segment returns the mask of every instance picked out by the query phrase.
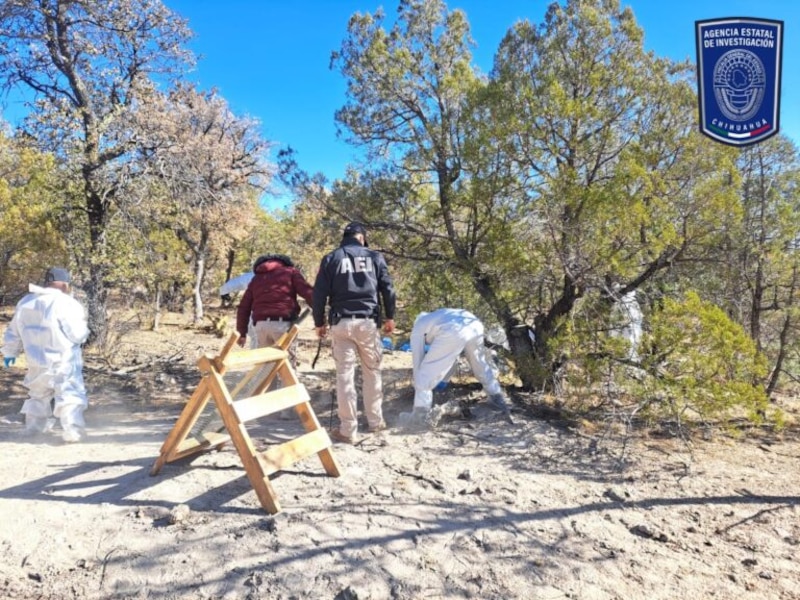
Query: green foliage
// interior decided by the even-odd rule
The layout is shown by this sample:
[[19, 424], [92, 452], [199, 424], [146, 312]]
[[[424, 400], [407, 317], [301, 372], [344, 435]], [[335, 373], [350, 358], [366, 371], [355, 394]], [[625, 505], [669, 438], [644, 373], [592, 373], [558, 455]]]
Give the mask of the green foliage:
[[[536, 347], [520, 336], [511, 342], [524, 387], [537, 389], [544, 385], [558, 359], [552, 339], [561, 336], [583, 295], [607, 296], [610, 282], [619, 282], [628, 291], [659, 279], [667, 270], [704, 260], [724, 237], [725, 228], [742, 217], [737, 205], [734, 151], [703, 141], [692, 121], [696, 106], [690, 65], [657, 58], [644, 50], [642, 33], [632, 13], [616, 0], [574, 1], [551, 5], [541, 26], [522, 21], [511, 28], [498, 49], [493, 71], [488, 79], [471, 66], [469, 26], [460, 10], [448, 11], [442, 2], [404, 1], [391, 30], [382, 28], [383, 14], [354, 16], [334, 62], [348, 81], [348, 102], [336, 115], [355, 142], [364, 143], [371, 154], [374, 172], [347, 179], [325, 201], [338, 214], [361, 213], [369, 223], [379, 223], [407, 264], [402, 269], [425, 292], [415, 306], [454, 298], [502, 325], [508, 335], [521, 324], [533, 322], [537, 332]], [[605, 325], [593, 322], [598, 333]]]
[[326, 238], [322, 221], [322, 214], [301, 203], [296, 203], [292, 209], [280, 215], [262, 215], [247, 241], [242, 247], [247, 258], [246, 267], [242, 272], [250, 270], [254, 261], [262, 254], [272, 253], [288, 255], [301, 271], [309, 282], [313, 284], [322, 256], [332, 249]]
[[579, 416], [601, 419], [616, 418], [629, 424], [673, 422], [680, 430], [689, 430], [699, 425], [720, 424], [727, 426], [741, 423], [760, 424], [766, 419], [778, 428], [782, 421], [782, 414], [770, 406], [762, 384], [767, 371], [766, 360], [740, 325], [732, 320], [718, 307], [701, 299], [696, 292], [687, 292], [682, 299], [662, 298], [657, 307], [647, 315], [647, 328], [640, 347], [640, 360], [629, 360], [627, 339], [614, 334], [616, 325], [614, 311], [606, 300], [592, 295], [581, 299], [571, 317], [563, 322], [558, 336], [549, 339], [551, 355], [567, 358], [564, 374], [564, 385], [560, 399], [564, 410]]
[[722, 273], [725, 278], [723, 302], [747, 329], [760, 350], [768, 357], [771, 373], [766, 386], [769, 394], [776, 390], [780, 381], [790, 384], [797, 371], [787, 368], [787, 362], [800, 351], [800, 320], [797, 315], [800, 301], [800, 165], [797, 149], [788, 139], [778, 136], [741, 152], [738, 163], [742, 178], [740, 199], [743, 217], [736, 227], [732, 227], [724, 243], [726, 251], [720, 262], [725, 267]]
[[34, 94], [25, 125], [39, 145], [60, 158], [74, 179], [82, 182], [81, 209], [87, 218], [86, 263], [89, 272], [85, 289], [92, 341], [103, 340], [107, 332], [107, 277], [111, 268], [108, 259], [107, 230], [114, 215], [111, 206], [124, 204], [126, 197], [120, 194], [126, 180], [140, 171], [131, 159], [138, 137], [133, 128], [135, 111], [149, 104], [148, 94], [155, 89], [154, 73], [164, 82], [192, 61], [191, 53], [183, 46], [191, 36], [185, 21], [170, 11], [161, 3], [148, 0], [122, 0], [108, 4], [79, 0], [58, 3], [14, 2], [12, 8], [0, 10], [0, 79], [6, 89], [20, 88]]
[[[472, 65], [470, 28], [464, 13], [438, 0], [402, 0], [395, 19], [382, 13], [352, 15], [344, 41], [332, 61], [347, 83], [347, 99], [335, 116], [345, 136], [368, 151], [368, 168], [350, 169], [344, 179], [330, 184], [323, 175], [293, 177], [296, 200], [290, 210], [269, 215], [257, 208], [257, 195], [272, 172], [260, 156], [267, 148], [251, 121], [231, 116], [223, 97], [181, 85], [160, 95], [142, 70], [126, 86], [87, 57], [75, 80], [51, 69], [47, 52], [49, 14], [26, 2], [26, 18], [9, 20], [0, 41], [9, 50], [0, 61], [0, 75], [23, 83], [22, 72], [52, 78], [53, 93], [37, 105], [37, 139], [57, 151], [51, 157], [0, 139], [1, 282], [26, 279], [20, 274], [69, 251], [71, 265], [86, 277], [90, 292], [105, 302], [103, 284], [128, 292], [134, 286], [176, 308], [215, 294], [227, 276], [247, 272], [261, 253], [287, 253], [312, 282], [322, 256], [340, 243], [342, 227], [352, 219], [367, 223], [371, 247], [384, 251], [399, 292], [398, 327], [408, 329], [419, 310], [461, 305], [510, 333], [534, 324], [537, 340], [510, 335], [512, 360], [525, 389], [542, 389], [565, 374], [562, 400], [578, 411], [623, 406], [631, 418], [673, 419], [682, 423], [762, 415], [765, 389], [796, 380], [800, 358], [800, 175], [796, 147], [781, 137], [741, 151], [710, 142], [695, 131], [694, 68], [647, 53], [632, 11], [617, 0], [568, 0], [550, 5], [541, 23], [514, 23], [498, 48], [492, 73], [485, 75]], [[79, 55], [98, 42], [123, 67], [153, 42], [143, 30], [126, 44], [112, 17], [150, 6], [142, 0], [127, 0], [112, 14], [96, 3], [75, 2], [71, 9], [92, 19], [69, 21]], [[648, 337], [640, 365], [631, 359], [625, 339], [612, 333], [615, 323], [611, 299], [619, 289], [644, 292]], [[161, 6], [154, 6], [155, 29], [164, 28], [178, 64], [187, 30]], [[92, 103], [77, 108], [61, 101], [72, 80], [88, 84]], [[12, 64], [13, 49], [32, 36], [30, 61]], [[57, 137], [75, 142], [56, 146]]]
[[663, 398], [662, 402], [651, 404], [649, 413], [672, 417], [684, 425], [694, 421], [727, 420], [744, 417], [753, 422], [760, 422], [769, 402], [760, 383], [767, 371], [766, 361], [741, 326], [732, 321], [720, 308], [701, 300], [697, 293], [688, 291], [682, 301], [664, 299], [662, 310], [654, 314], [651, 322], [652, 332], [645, 344], [649, 347], [642, 365], [648, 376], [642, 390], [652, 386], [649, 393]]
[[59, 174], [52, 156], [40, 153], [26, 144], [20, 139], [8, 138], [0, 134], [0, 220], [0, 296], [13, 298], [24, 293], [29, 282], [40, 283], [42, 274], [47, 267], [57, 263], [69, 266], [65, 241], [61, 233], [61, 217], [64, 205], [63, 198], [55, 192]]

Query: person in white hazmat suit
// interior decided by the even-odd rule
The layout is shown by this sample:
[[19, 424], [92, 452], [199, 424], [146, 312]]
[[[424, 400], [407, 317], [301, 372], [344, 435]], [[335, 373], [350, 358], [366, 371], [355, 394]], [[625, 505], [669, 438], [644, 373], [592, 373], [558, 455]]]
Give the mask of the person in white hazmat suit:
[[[22, 351], [27, 356], [27, 372], [24, 382], [29, 394], [20, 411], [25, 414], [26, 431], [30, 433], [42, 433], [52, 426], [51, 414], [60, 420], [63, 431], [62, 438], [67, 442], [79, 442], [85, 437], [85, 424], [83, 413], [88, 404], [82, 371], [83, 365], [81, 346], [90, 334], [82, 305], [70, 295], [70, 275], [66, 269], [54, 267], [46, 270], [44, 288], [34, 284], [29, 284], [29, 292], [17, 304], [11, 321], [5, 332], [2, 350], [6, 367], [12, 366]], [[53, 412], [50, 401], [54, 399]]]
[[617, 323], [613, 328], [611, 332], [613, 336], [624, 338], [628, 343], [628, 348], [627, 359], [632, 362], [638, 362], [640, 359], [638, 349], [641, 342], [643, 327], [643, 313], [636, 294], [636, 290], [632, 290], [620, 297], [613, 307], [614, 318]]
[[484, 326], [476, 316], [467, 310], [452, 308], [441, 308], [428, 313], [420, 313], [415, 320], [410, 337], [415, 394], [413, 412], [401, 414], [401, 420], [410, 425], [431, 424], [436, 420], [432, 413], [433, 391], [440, 383], [448, 379], [460, 354], [464, 353], [474, 375], [482, 385], [493, 408], [503, 411], [509, 419], [510, 409], [494, 370], [487, 358], [484, 349]]

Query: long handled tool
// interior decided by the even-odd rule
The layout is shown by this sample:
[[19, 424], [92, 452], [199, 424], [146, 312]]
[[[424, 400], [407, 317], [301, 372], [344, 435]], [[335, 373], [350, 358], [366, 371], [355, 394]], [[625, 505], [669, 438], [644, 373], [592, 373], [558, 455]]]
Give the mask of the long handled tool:
[[322, 336], [318, 340], [318, 347], [314, 358], [311, 365], [312, 369], [314, 369], [317, 362], [320, 356], [323, 340]]

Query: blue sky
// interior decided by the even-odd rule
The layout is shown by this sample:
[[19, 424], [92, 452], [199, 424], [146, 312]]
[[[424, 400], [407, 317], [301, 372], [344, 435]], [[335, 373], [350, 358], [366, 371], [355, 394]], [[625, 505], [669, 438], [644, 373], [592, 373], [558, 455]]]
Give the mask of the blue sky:
[[[357, 150], [337, 139], [333, 113], [344, 104], [345, 83], [338, 73], [329, 69], [330, 52], [339, 48], [345, 36], [348, 18], [355, 12], [373, 12], [381, 5], [390, 17], [396, 10], [397, 0], [226, 0], [165, 0], [165, 4], [188, 19], [196, 37], [191, 46], [202, 56], [195, 72], [190, 75], [203, 88], [216, 87], [237, 114], [254, 116], [262, 122], [264, 136], [280, 146], [294, 147], [300, 166], [311, 173], [322, 172], [330, 179], [342, 177], [348, 164], [357, 158]], [[800, 145], [800, 0], [673, 0], [622, 0], [622, 4], [630, 6], [645, 34], [645, 46], [659, 56], [696, 61], [694, 20], [724, 17], [757, 17], [784, 21], [783, 78], [781, 108], [781, 131]], [[520, 19], [542, 23], [549, 0], [451, 0], [447, 6], [465, 10], [476, 45], [473, 62], [484, 72], [490, 71], [494, 53], [507, 29]], [[283, 204], [278, 198], [268, 204]]]
[[[187, 75], [203, 89], [217, 88], [237, 115], [254, 117], [261, 121], [264, 136], [279, 147], [294, 147], [300, 166], [311, 173], [322, 172], [330, 179], [341, 178], [347, 165], [357, 159], [357, 150], [337, 139], [333, 113], [345, 103], [345, 83], [338, 73], [329, 69], [330, 52], [339, 48], [345, 36], [349, 17], [356, 12], [373, 12], [381, 5], [390, 17], [396, 10], [397, 0], [181, 0], [162, 0], [169, 8], [187, 18], [195, 36], [191, 46], [201, 57], [195, 71]], [[800, 144], [800, 0], [620, 0], [632, 8], [645, 34], [645, 47], [661, 56], [696, 61], [694, 20], [723, 17], [754, 17], [784, 20], [783, 78], [781, 108], [781, 132]], [[482, 72], [489, 72], [496, 49], [508, 28], [521, 19], [542, 23], [549, 0], [450, 0], [447, 6], [465, 10], [475, 42], [474, 63]], [[267, 205], [283, 205], [287, 199], [276, 198]]]

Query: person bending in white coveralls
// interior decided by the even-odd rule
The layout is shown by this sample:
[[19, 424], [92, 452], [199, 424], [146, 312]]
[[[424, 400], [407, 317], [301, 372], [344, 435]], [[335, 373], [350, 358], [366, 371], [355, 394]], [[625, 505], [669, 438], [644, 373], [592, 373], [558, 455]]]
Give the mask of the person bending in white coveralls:
[[82, 373], [83, 366], [81, 345], [90, 335], [82, 305], [70, 295], [70, 275], [66, 269], [55, 267], [46, 271], [44, 287], [29, 284], [29, 293], [20, 300], [4, 336], [3, 354], [6, 367], [12, 366], [22, 350], [26, 354], [28, 366], [24, 384], [28, 389], [29, 397], [22, 406], [27, 433], [40, 433], [48, 429], [52, 401], [54, 398], [54, 416], [60, 419], [64, 442], [80, 442], [85, 435], [84, 411], [88, 404]]
[[414, 403], [414, 414], [422, 416], [431, 411], [433, 398], [433, 389], [441, 382], [448, 378], [460, 354], [464, 353], [473, 373], [482, 385], [489, 398], [490, 404], [508, 415], [509, 408], [492, 366], [487, 360], [484, 350], [484, 325], [475, 315], [464, 309], [442, 308], [428, 313], [420, 313], [415, 320], [410, 337], [413, 367], [413, 376], [415, 392]]

